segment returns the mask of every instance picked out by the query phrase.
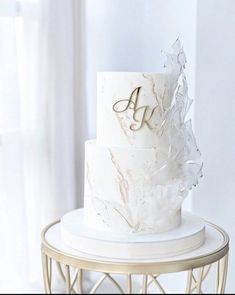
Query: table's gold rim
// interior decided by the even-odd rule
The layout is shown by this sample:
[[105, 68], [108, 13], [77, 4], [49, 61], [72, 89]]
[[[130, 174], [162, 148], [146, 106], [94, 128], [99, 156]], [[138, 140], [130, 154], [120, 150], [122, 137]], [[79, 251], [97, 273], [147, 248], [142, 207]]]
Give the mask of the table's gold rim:
[[[222, 245], [215, 250], [208, 254], [202, 255], [197, 256], [191, 259], [190, 258], [179, 260], [171, 260], [159, 262], [144, 262], [112, 261], [108, 261], [104, 259], [100, 258], [101, 259], [84, 258], [72, 255], [62, 251], [49, 244], [46, 239], [46, 234], [50, 228], [61, 222], [57, 220], [44, 228], [41, 235], [42, 249], [42, 253], [52, 257], [55, 253], [58, 259], [64, 261], [69, 260], [70, 263], [76, 264], [80, 264], [82, 268], [91, 270], [96, 271], [106, 271], [106, 267], [114, 271], [112, 272], [123, 273], [121, 272], [139, 273], [139, 269], [145, 269], [147, 272], [156, 268], [165, 272], [172, 272], [181, 271], [206, 265], [213, 263], [217, 261], [223, 257], [228, 253], [229, 249], [229, 237], [226, 231], [220, 227], [210, 222], [205, 221], [207, 225], [219, 231], [223, 237], [224, 241]], [[124, 266], [126, 271], [123, 270]]]

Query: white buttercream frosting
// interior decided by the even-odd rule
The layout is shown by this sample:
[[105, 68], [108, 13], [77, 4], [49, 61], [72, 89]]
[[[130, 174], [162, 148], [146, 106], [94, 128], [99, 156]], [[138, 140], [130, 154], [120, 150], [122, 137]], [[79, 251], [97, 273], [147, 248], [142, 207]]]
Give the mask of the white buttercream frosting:
[[175, 179], [167, 179], [161, 178], [156, 172], [158, 165], [158, 157], [156, 148], [148, 149], [141, 148], [141, 149], [113, 147], [106, 147], [99, 145], [94, 141], [86, 141], [86, 166], [85, 199], [85, 217], [87, 223], [94, 227], [106, 230], [122, 232], [160, 232], [171, 229], [180, 223], [180, 210], [182, 202], [182, 198], [179, 191], [179, 180]]

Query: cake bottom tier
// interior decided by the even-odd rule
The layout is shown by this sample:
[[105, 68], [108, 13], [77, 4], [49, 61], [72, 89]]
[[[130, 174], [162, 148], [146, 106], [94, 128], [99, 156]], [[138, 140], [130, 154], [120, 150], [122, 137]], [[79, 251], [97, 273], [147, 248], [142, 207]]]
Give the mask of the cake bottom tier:
[[181, 206], [184, 198], [180, 195], [182, 184], [180, 180], [173, 177], [171, 168], [166, 165], [164, 155], [158, 150], [154, 148], [134, 148], [106, 147], [97, 144], [95, 140], [86, 141], [85, 150], [85, 221], [86, 225], [94, 229], [111, 232], [128, 233], [157, 233], [170, 230], [180, 225], [181, 219]]

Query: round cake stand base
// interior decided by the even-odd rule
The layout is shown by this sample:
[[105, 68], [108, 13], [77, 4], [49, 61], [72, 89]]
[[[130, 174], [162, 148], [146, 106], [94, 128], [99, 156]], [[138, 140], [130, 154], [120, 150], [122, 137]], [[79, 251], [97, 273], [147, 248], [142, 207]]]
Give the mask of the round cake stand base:
[[127, 259], [139, 259], [166, 258], [173, 257], [190, 252], [202, 246], [205, 240], [205, 224], [202, 219], [188, 212], [183, 212], [181, 225], [170, 231], [158, 234], [135, 234], [131, 233], [127, 234], [117, 234], [94, 230], [88, 227], [84, 223], [84, 209], [79, 209], [70, 212], [61, 219], [61, 237], [63, 242], [70, 247], [84, 253], [104, 258]]

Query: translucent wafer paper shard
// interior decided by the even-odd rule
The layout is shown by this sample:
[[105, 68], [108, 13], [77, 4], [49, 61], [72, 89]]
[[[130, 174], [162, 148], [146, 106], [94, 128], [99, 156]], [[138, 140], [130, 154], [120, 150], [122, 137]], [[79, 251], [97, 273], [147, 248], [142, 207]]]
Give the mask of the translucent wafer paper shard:
[[186, 120], [186, 116], [193, 101], [188, 97], [188, 87], [186, 77], [184, 72], [186, 61], [186, 57], [179, 39], [178, 38], [172, 46], [173, 52], [166, 55], [166, 61], [164, 66], [166, 71], [169, 75], [166, 76], [166, 88], [170, 85], [174, 85], [174, 94], [172, 97], [171, 101], [165, 102], [163, 95], [162, 99], [162, 103], [165, 107], [160, 131], [162, 140], [162, 153], [159, 153], [159, 159], [163, 164], [157, 172], [161, 171], [164, 175], [164, 171], [170, 171], [170, 175], [166, 176], [167, 177], [171, 176], [174, 178], [179, 180], [179, 196], [185, 197], [193, 185], [198, 185], [198, 180], [202, 175], [202, 168], [203, 164], [201, 158], [201, 154], [197, 146], [195, 138], [193, 133], [191, 119]]

